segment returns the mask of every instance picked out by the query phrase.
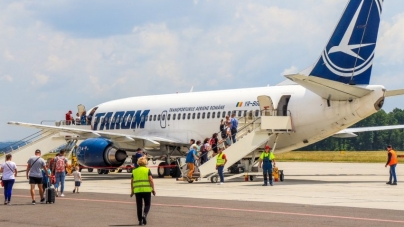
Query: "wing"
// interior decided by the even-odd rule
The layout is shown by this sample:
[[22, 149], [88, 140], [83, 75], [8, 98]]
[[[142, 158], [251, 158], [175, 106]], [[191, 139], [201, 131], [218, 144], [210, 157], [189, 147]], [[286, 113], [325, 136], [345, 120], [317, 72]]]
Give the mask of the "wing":
[[385, 97], [389, 97], [394, 96], [403, 95], [404, 93], [404, 89], [400, 89], [396, 90], [390, 90], [386, 91], [385, 96]]
[[358, 136], [354, 133], [360, 132], [377, 131], [386, 130], [399, 129], [403, 129], [404, 127], [404, 125], [393, 125], [391, 126], [381, 126], [367, 127], [349, 128], [342, 130], [334, 134], [333, 137], [340, 138], [350, 138]]
[[70, 127], [54, 126], [27, 123], [19, 122], [8, 122], [8, 124], [39, 129], [40, 130], [45, 130], [49, 132], [55, 131], [55, 133], [62, 132], [68, 133], [75, 134], [79, 135], [82, 139], [101, 137], [109, 139], [113, 141], [120, 142], [129, 142], [137, 140], [144, 140], [156, 145], [160, 144], [160, 142], [173, 143], [180, 143], [182, 142], [167, 138], [152, 136], [140, 136], [125, 134], [115, 133], [100, 131], [94, 131], [90, 129], [83, 129]]

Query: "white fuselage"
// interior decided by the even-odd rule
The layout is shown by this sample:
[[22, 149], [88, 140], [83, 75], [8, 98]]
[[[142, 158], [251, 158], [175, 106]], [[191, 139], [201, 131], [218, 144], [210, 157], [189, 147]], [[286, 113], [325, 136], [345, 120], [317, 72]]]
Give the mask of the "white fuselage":
[[[260, 109], [256, 96], [265, 95], [271, 97], [275, 109], [279, 109], [279, 114], [286, 113], [282, 111], [287, 109], [287, 113], [292, 118], [293, 133], [280, 135], [277, 145], [276, 153], [291, 151], [311, 144], [320, 140], [324, 139], [374, 113], [378, 110], [376, 103], [384, 98], [384, 86], [370, 85], [365, 87], [374, 91], [362, 98], [354, 99], [350, 101], [328, 101], [299, 85], [280, 86], [253, 88], [172, 94], [126, 98], [108, 102], [98, 105], [92, 123], [93, 131], [103, 131], [149, 137], [168, 139], [181, 144], [187, 144], [190, 139], [202, 140], [206, 138], [210, 138], [212, 134], [219, 131], [220, 120], [224, 118], [223, 113], [227, 115], [234, 110], [239, 117], [239, 111], [255, 111]], [[137, 111], [140, 117], [146, 111], [147, 115], [135, 124], [130, 123], [136, 121], [132, 118], [128, 120], [127, 116], [132, 117]], [[135, 149], [139, 144], [122, 143], [118, 145], [123, 149]], [[285, 107], [284, 97], [290, 96], [289, 101]], [[104, 119], [108, 112], [110, 116], [108, 122]], [[181, 118], [177, 119], [179, 113]]]

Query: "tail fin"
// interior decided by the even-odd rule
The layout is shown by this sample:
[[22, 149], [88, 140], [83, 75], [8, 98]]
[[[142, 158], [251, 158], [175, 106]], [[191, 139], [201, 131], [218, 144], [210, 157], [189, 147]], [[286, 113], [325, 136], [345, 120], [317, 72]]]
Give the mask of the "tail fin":
[[349, 84], [369, 84], [372, 67], [372, 62], [374, 57], [382, 7], [383, 0], [350, 0], [340, 20], [327, 45], [323, 51], [317, 63], [309, 74], [310, 76], [314, 76]]

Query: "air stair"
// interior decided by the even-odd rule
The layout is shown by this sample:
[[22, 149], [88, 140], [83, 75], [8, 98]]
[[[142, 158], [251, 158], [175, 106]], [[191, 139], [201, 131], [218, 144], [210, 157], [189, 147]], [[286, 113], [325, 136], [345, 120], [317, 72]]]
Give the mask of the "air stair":
[[[66, 140], [65, 136], [61, 136], [60, 133], [53, 130], [41, 130], [21, 140], [14, 143], [9, 146], [1, 148], [0, 153], [7, 154], [12, 154], [12, 161], [19, 165], [25, 165], [29, 157], [33, 156], [36, 149], [41, 150], [41, 154], [44, 155], [51, 152], [52, 149], [60, 147], [61, 144], [66, 144]], [[5, 159], [5, 155], [0, 157], [0, 163], [4, 163]]]

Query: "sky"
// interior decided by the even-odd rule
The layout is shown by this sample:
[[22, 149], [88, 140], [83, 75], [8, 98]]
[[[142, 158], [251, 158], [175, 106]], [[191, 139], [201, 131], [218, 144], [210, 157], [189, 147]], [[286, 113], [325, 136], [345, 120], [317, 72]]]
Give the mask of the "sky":
[[[348, 0], [225, 0], [221, 1], [205, 0], [178, 0], [174, 1], [142, 0], [137, 1], [127, 0], [114, 1], [92, 0], [85, 1], [71, 0], [49, 1], [5, 1], [0, 2], [0, 141], [20, 140], [36, 130], [7, 125], [8, 121], [39, 123], [44, 120], [63, 120], [67, 110], [77, 111], [77, 104], [84, 104], [88, 109], [103, 102], [126, 97], [183, 92], [188, 92], [194, 86], [193, 92], [202, 91], [275, 85], [285, 80], [283, 75], [298, 72], [315, 63], [328, 40]], [[404, 89], [404, 5], [400, 1], [386, 0], [384, 5], [371, 83], [384, 85], [388, 89]], [[388, 98], [383, 109], [388, 112], [395, 108], [404, 108], [404, 97]]]

